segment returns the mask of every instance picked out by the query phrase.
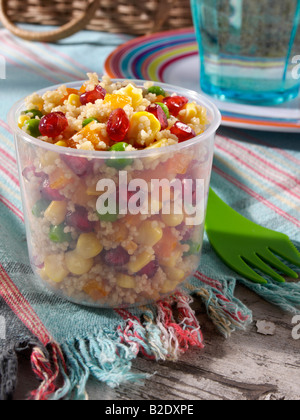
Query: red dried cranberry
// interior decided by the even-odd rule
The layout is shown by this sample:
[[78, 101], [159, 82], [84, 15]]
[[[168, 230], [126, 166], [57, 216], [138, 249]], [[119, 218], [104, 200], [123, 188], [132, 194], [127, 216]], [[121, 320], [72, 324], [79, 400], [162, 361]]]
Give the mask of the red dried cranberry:
[[149, 279], [150, 278], [153, 278], [157, 272], [159, 267], [158, 261], [156, 260], [154, 260], [149, 263], [141, 270], [136, 274], [141, 276], [143, 275], [147, 275]]
[[188, 99], [184, 97], [180, 96], [173, 96], [171, 97], [167, 97], [163, 99], [163, 103], [166, 104], [170, 112], [170, 114], [176, 117], [177, 117], [179, 113], [182, 109], [188, 102]]
[[94, 104], [97, 100], [103, 100], [105, 97], [107, 92], [106, 91], [106, 90], [99, 85], [97, 86], [96, 86], [94, 90], [83, 93], [80, 97], [80, 101], [82, 105], [86, 105], [86, 104], [90, 103]]
[[42, 118], [39, 125], [39, 129], [42, 135], [47, 137], [54, 138], [58, 136], [63, 133], [68, 126], [68, 121], [64, 113], [60, 112], [55, 112], [47, 114], [43, 117]]
[[42, 198], [43, 198], [50, 201], [61, 201], [65, 200], [65, 196], [61, 195], [59, 191], [50, 187], [50, 183], [48, 178], [46, 179], [45, 179], [40, 190]]
[[194, 130], [189, 126], [179, 121], [177, 121], [171, 129], [171, 133], [177, 136], [179, 141], [179, 143], [186, 141], [197, 136]]
[[130, 257], [126, 250], [120, 246], [115, 249], [113, 249], [109, 250], [104, 253], [104, 260], [108, 266], [122, 266], [128, 263], [130, 259]]
[[61, 158], [66, 165], [76, 174], [74, 175], [81, 176], [86, 175], [86, 174], [88, 170], [88, 164], [89, 166], [88, 159], [75, 156], [63, 155], [61, 155]]
[[28, 181], [30, 181], [31, 177], [34, 176], [38, 178], [40, 178], [40, 182], [42, 182], [49, 177], [43, 172], [36, 172], [36, 168], [32, 165], [32, 166], [27, 167], [23, 170], [22, 174], [24, 178]]
[[76, 212], [68, 212], [66, 216], [66, 223], [82, 232], [87, 233], [91, 232], [94, 230], [95, 224], [92, 222], [88, 220], [88, 212], [84, 207], [78, 206], [75, 211]]
[[161, 125], [161, 130], [166, 130], [164, 129], [168, 128], [168, 120], [166, 115], [160, 105], [156, 104], [152, 104], [147, 107], [146, 111], [153, 114], [159, 121]]
[[123, 109], [119, 108], [111, 112], [107, 125], [107, 132], [111, 140], [117, 143], [122, 142], [125, 138], [129, 129], [130, 125], [130, 122], [128, 117], [126, 113]]

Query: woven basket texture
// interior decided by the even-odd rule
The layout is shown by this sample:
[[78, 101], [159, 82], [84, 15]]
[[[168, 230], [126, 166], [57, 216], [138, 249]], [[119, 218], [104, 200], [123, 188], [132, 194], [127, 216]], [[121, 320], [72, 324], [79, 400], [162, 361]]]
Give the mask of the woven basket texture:
[[[145, 1], [139, 0], [99, 0], [99, 7], [96, 14], [87, 25], [87, 29], [109, 32], [120, 33], [125, 33], [135, 35], [142, 35], [160, 30], [169, 30], [182, 28], [192, 26], [192, 21], [190, 4], [190, 0], [149, 0]], [[8, 0], [7, 13], [8, 17], [14, 22], [33, 23], [44, 25], [63, 25], [86, 10], [87, 0], [30, 0], [26, 1], [22, 0]]]

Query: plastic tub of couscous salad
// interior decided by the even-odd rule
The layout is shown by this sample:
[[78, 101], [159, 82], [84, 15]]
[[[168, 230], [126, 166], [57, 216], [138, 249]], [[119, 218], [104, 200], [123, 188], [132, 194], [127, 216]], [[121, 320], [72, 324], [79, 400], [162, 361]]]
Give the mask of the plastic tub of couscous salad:
[[206, 207], [211, 174], [215, 134], [221, 122], [220, 113], [210, 101], [195, 92], [169, 85], [137, 80], [112, 80], [105, 76], [100, 80], [97, 74], [88, 74], [88, 80], [50, 88], [34, 93], [14, 106], [8, 116], [9, 123], [14, 132], [30, 261], [38, 282], [60, 296], [79, 304], [105, 308], [121, 308], [155, 302], [171, 294], [185, 283], [198, 267], [200, 262]]

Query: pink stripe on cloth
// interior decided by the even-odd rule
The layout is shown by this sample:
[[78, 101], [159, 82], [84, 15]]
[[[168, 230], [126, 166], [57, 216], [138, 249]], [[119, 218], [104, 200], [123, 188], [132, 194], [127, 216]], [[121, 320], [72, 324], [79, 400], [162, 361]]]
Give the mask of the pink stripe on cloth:
[[198, 271], [193, 275], [197, 278], [197, 279], [211, 287], [218, 289], [220, 291], [224, 290], [222, 285], [219, 281], [208, 277], [202, 273]]
[[18, 317], [26, 326], [41, 342], [45, 346], [50, 342], [54, 341], [51, 336], [42, 323], [34, 311], [29, 303], [22, 295], [18, 289], [8, 275], [0, 262], [0, 280], [1, 282], [0, 293], [3, 298], [8, 305]]
[[269, 173], [273, 175], [276, 176], [281, 173], [284, 177], [278, 177], [283, 180], [284, 180], [288, 178], [295, 182], [297, 186], [300, 186], [300, 180], [294, 176], [287, 172], [274, 165], [274, 164], [266, 159], [262, 158], [261, 156], [254, 152], [249, 148], [243, 145], [239, 142], [234, 141], [227, 137], [221, 136], [225, 139], [227, 143], [232, 145], [234, 147], [232, 148], [237, 148], [247, 153], [247, 157], [253, 157], [249, 161], [253, 162], [257, 161], [263, 163], [265, 169], [267, 167], [274, 171]]
[[[31, 62], [36, 63], [50, 72], [50, 73], [57, 72], [58, 69], [49, 62], [47, 62], [43, 60], [38, 56], [34, 53], [28, 49], [27, 49], [25, 45], [19, 46], [14, 40], [10, 34], [7, 34], [4, 38], [7, 42], [8, 46], [9, 45], [17, 51], [31, 60]], [[63, 74], [69, 78], [73, 78], [73, 75], [61, 69], [59, 69], [59, 73]]]
[[49, 352], [51, 356], [52, 360], [50, 360], [39, 346], [34, 347], [31, 356], [32, 369], [36, 375], [40, 378], [42, 382], [38, 389], [31, 393], [31, 399], [38, 400], [47, 400], [49, 396], [53, 394], [57, 388], [55, 383], [60, 373], [61, 368], [60, 363], [66, 374], [67, 370], [64, 357], [59, 346], [54, 341], [52, 337], [29, 303], [20, 292], [8, 275], [0, 262], [0, 294], [4, 300], [14, 313], [41, 343], [45, 347], [49, 347]]
[[251, 189], [237, 180], [220, 169], [214, 165], [213, 169], [215, 173], [216, 173], [225, 179], [245, 192], [249, 195], [269, 208], [274, 211], [278, 214], [283, 217], [287, 220], [295, 225], [300, 228], [300, 221], [284, 211]]
[[[49, 75], [47, 71], [43, 71], [42, 69], [36, 69], [32, 66], [26, 64], [21, 64], [16, 61], [10, 57], [6, 54], [5, 55], [5, 60], [11, 65], [19, 68], [23, 71], [25, 70], [24, 69], [29, 72], [36, 74], [41, 77], [42, 77], [47, 80], [54, 84], [57, 84], [57, 79], [54, 79], [50, 76]], [[10, 48], [11, 48], [10, 44], [6, 42], [3, 36], [4, 35], [0, 33], [0, 42], [6, 45]], [[2, 52], [2, 55], [4, 55], [4, 52]]]
[[23, 222], [24, 222], [24, 216], [22, 212], [12, 203], [6, 198], [4, 197], [0, 194], [0, 202], [3, 204], [10, 210]]
[[280, 182], [275, 181], [273, 178], [268, 175], [267, 176], [268, 171], [266, 171], [266, 174], [262, 172], [257, 169], [243, 159], [242, 159], [240, 154], [236, 153], [220, 144], [216, 144], [216, 148], [226, 153], [252, 172], [253, 172], [259, 176], [259, 177], [264, 179], [284, 191], [298, 200], [300, 199], [300, 193], [299, 195], [296, 193], [291, 189], [285, 185]]
[[92, 72], [92, 70], [86, 67], [81, 63], [78, 62], [71, 57], [69, 56], [65, 53], [61, 51], [59, 51], [52, 46], [46, 43], [43, 43], [43, 47], [47, 50], [55, 54], [56, 55], [61, 57], [65, 60], [73, 65], [74, 65], [79, 69], [83, 71], [84, 71], [84, 73]]
[[20, 186], [19, 181], [12, 173], [12, 172], [8, 170], [8, 169], [1, 165], [0, 166], [0, 171], [1, 171], [9, 178], [15, 183], [15, 185], [19, 187]]
[[[269, 148], [277, 153], [281, 155], [290, 161], [297, 164], [298, 165], [300, 165], [300, 159], [297, 158], [286, 151], [276, 147], [272, 144], [268, 142], [264, 141], [253, 135], [245, 131], [243, 131], [243, 137], [253, 141]], [[240, 136], [240, 132], [236, 129], [232, 127], [231, 130], [236, 133]]]
[[13, 132], [11, 128], [9, 127], [7, 123], [0, 119], [0, 126], [2, 127], [7, 131], [12, 134]]
[[13, 155], [12, 155], [4, 150], [4, 149], [0, 147], [0, 154], [4, 156], [14, 164], [16, 171], [17, 172], [16, 166], [15, 166], [17, 162], [16, 161], [16, 160]]

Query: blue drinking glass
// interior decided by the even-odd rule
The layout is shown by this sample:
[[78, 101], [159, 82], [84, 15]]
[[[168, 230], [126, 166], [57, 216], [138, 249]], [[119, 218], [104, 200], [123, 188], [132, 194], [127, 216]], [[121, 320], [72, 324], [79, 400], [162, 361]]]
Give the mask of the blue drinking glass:
[[191, 0], [192, 11], [201, 61], [201, 87], [204, 92], [221, 100], [263, 105], [282, 103], [298, 96], [300, 85], [300, 0]]

